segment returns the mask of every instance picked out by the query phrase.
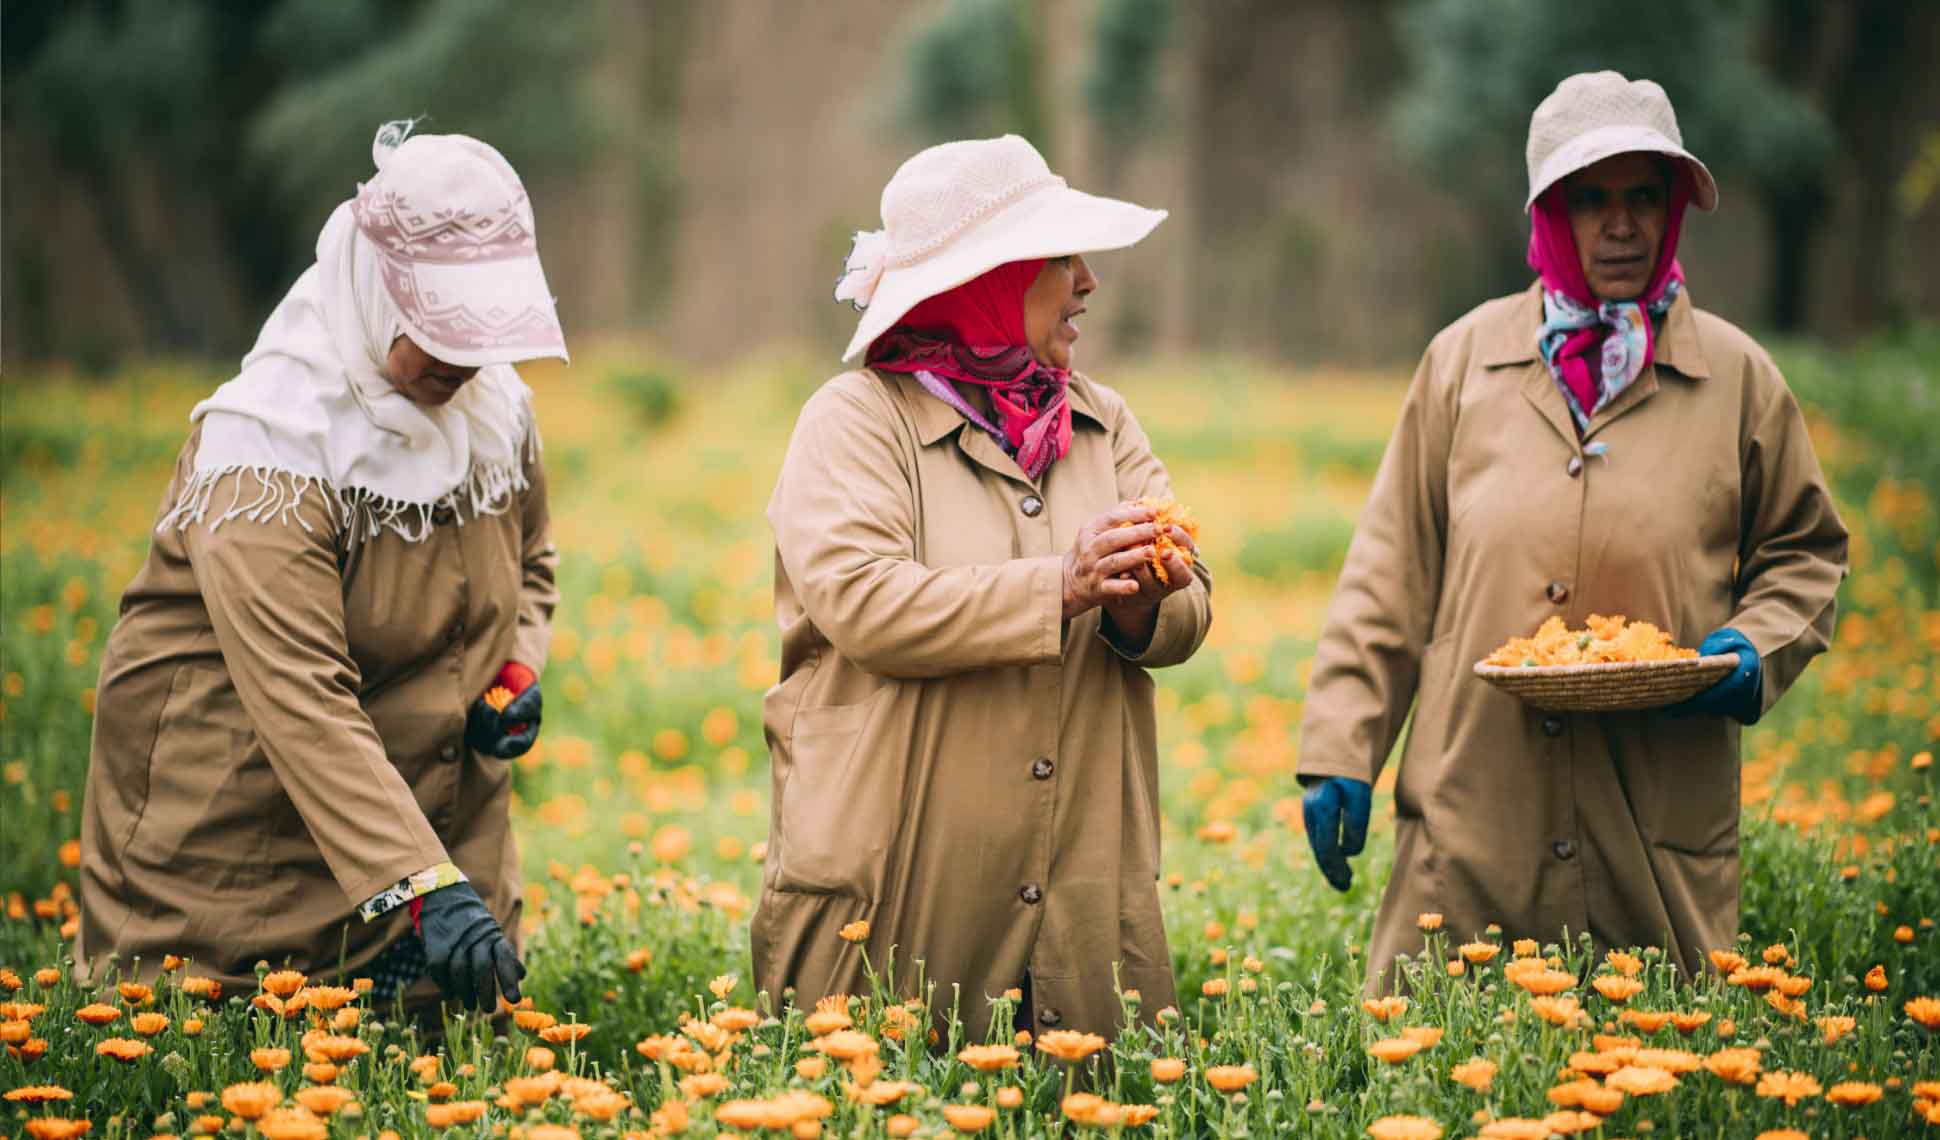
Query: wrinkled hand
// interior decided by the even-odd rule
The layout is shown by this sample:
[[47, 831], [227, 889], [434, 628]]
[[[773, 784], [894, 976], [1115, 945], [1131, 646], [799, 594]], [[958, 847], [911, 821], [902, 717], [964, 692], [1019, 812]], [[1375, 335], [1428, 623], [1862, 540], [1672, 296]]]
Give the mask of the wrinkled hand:
[[1156, 533], [1151, 510], [1123, 503], [1083, 524], [1065, 557], [1063, 568], [1063, 619], [1069, 621], [1096, 607], [1137, 598], [1142, 586], [1131, 573], [1146, 562]]
[[1756, 723], [1762, 713], [1762, 661], [1749, 639], [1735, 629], [1727, 627], [1713, 632], [1702, 641], [1698, 652], [1703, 656], [1736, 652], [1740, 660], [1738, 667], [1708, 689], [1672, 707], [1669, 711], [1678, 716], [1697, 715], [1730, 716], [1747, 725]]
[[1365, 844], [1371, 811], [1371, 786], [1368, 782], [1345, 777], [1326, 777], [1311, 785], [1303, 796], [1303, 818], [1308, 839], [1320, 869], [1329, 884], [1338, 891], [1347, 891], [1354, 877], [1346, 858], [1361, 854]]
[[467, 744], [473, 751], [503, 759], [513, 759], [528, 752], [536, 741], [542, 719], [543, 697], [536, 675], [527, 667], [517, 662], [507, 662], [498, 675], [494, 687], [502, 687], [516, 694], [502, 710], [494, 709], [483, 694], [468, 709], [465, 735]]
[[[1160, 581], [1150, 562], [1151, 543], [1146, 546], [1147, 556], [1128, 575], [1139, 587], [1136, 594], [1107, 601], [1104, 607], [1120, 624], [1154, 612], [1166, 597], [1188, 587], [1192, 581], [1191, 566], [1174, 550], [1168, 550], [1161, 559], [1166, 572], [1167, 581]], [[1196, 559], [1198, 551], [1190, 536], [1181, 527], [1169, 526], [1169, 538], [1177, 547], [1192, 551]]]
[[526, 971], [503, 931], [469, 882], [461, 882], [426, 893], [419, 901], [418, 928], [425, 945], [428, 971], [447, 1000], [466, 1008], [496, 1010], [496, 996], [502, 993], [509, 1004], [520, 1000], [519, 984]]

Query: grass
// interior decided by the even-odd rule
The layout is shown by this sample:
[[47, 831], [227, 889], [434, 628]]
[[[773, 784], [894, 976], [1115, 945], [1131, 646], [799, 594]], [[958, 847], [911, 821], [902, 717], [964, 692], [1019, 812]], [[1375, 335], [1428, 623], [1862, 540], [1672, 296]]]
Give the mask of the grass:
[[[1510, 976], [1515, 947], [1459, 955], [1471, 932], [1445, 931], [1417, 964], [1409, 1006], [1380, 1020], [1359, 1002], [1360, 952], [1386, 880], [1387, 800], [1354, 888], [1330, 892], [1311, 867], [1293, 782], [1299, 712], [1310, 657], [1338, 564], [1405, 380], [1400, 375], [1299, 375], [1219, 360], [1188, 374], [1159, 364], [1107, 377], [1126, 392], [1201, 521], [1220, 619], [1196, 660], [1159, 676], [1167, 916], [1182, 1007], [1153, 1031], [1130, 1033], [1087, 1060], [1064, 1061], [1014, 1042], [1016, 1063], [984, 1071], [959, 1058], [955, 1021], [930, 1014], [985, 998], [877, 988], [807, 1026], [813, 1012], [779, 1006], [747, 983], [747, 923], [768, 818], [760, 698], [777, 660], [762, 511], [794, 412], [821, 364], [782, 357], [748, 362], [704, 383], [640, 358], [533, 371], [550, 459], [564, 598], [547, 683], [548, 724], [541, 746], [516, 764], [515, 816], [527, 872], [531, 1009], [523, 1024], [458, 1019], [437, 1049], [362, 998], [288, 1017], [225, 993], [213, 1001], [184, 992], [180, 967], [147, 994], [81, 989], [62, 970], [93, 684], [117, 597], [141, 554], [188, 410], [220, 370], [149, 364], [101, 383], [11, 374], [0, 388], [0, 1091], [58, 1084], [73, 1100], [0, 1102], [0, 1132], [56, 1135], [64, 1118], [92, 1122], [92, 1137], [187, 1135], [208, 1127], [264, 1140], [447, 1130], [557, 1140], [651, 1132], [685, 1122], [685, 1135], [727, 1131], [731, 1121], [779, 1123], [771, 1135], [950, 1135], [992, 1109], [991, 1134], [1442, 1136], [1576, 1126], [1552, 1092], [1565, 1068], [1613, 1069], [1619, 1060], [1648, 1072], [1609, 1083], [1642, 1090], [1669, 1073], [1730, 1048], [1756, 1049], [1764, 1071], [1809, 1074], [1821, 1090], [1789, 1103], [1703, 1069], [1673, 1072], [1667, 1091], [1627, 1094], [1588, 1134], [1888, 1136], [1914, 1129], [1918, 1082], [1940, 1079], [1940, 1048], [1914, 999], [1940, 995], [1933, 748], [1940, 734], [1940, 514], [1929, 448], [1904, 411], [1937, 395], [1931, 330], [1846, 353], [1791, 346], [1783, 360], [1812, 418], [1843, 512], [1856, 534], [1837, 647], [1745, 741], [1743, 929], [1736, 953], [1809, 981], [1797, 1007], [1779, 1008], [1726, 970], [1680, 984], [1653, 950], [1634, 961], [1638, 992], [1618, 1003], [1593, 986], [1630, 962], [1593, 961], [1578, 944], [1534, 948], [1573, 976], [1565, 993], [1582, 1015], [1541, 1004]], [[279, 1102], [321, 1083], [349, 1093], [351, 1104], [326, 1115], [287, 1107], [251, 1122], [233, 1084], [266, 1079]], [[1406, 1059], [1376, 1059], [1376, 1041], [1440, 1038]], [[1453, 1079], [1455, 1066], [1480, 1057], [1497, 1067], [1480, 1090]], [[111, 1037], [149, 1046], [124, 1063], [97, 1052]], [[121, 1013], [99, 1029], [75, 1016], [89, 1002]], [[1637, 1012], [1686, 1014], [1690, 1035]], [[168, 1019], [151, 1037], [135, 1031], [136, 1014]], [[844, 1017], [864, 1038], [828, 1038]]]

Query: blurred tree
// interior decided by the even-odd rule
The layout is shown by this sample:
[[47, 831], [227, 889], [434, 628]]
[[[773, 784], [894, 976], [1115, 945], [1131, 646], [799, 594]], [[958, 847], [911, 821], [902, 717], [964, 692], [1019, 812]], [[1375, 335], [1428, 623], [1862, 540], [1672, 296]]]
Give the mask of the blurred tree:
[[1159, 69], [1164, 49], [1172, 39], [1175, 20], [1175, 0], [1097, 0], [1092, 30], [1094, 42], [1084, 86], [1087, 107], [1100, 132], [1104, 145], [1099, 149], [1101, 184], [1108, 189], [1115, 188], [1125, 162], [1159, 115]]
[[1525, 144], [1530, 114], [1562, 78], [1577, 72], [1606, 69], [1659, 82], [1673, 99], [1686, 145], [1724, 178], [1737, 171], [1764, 201], [1775, 257], [1769, 304], [1770, 321], [1780, 329], [1796, 328], [1802, 322], [1812, 240], [1829, 204], [1835, 138], [1825, 113], [1756, 62], [1753, 32], [1770, 15], [1763, 0], [1721, 0], [1707, 5], [1677, 0], [1634, 0], [1617, 16], [1604, 7], [1529, 0], [1411, 0], [1399, 18], [1399, 32], [1414, 74], [1395, 101], [1392, 124], [1403, 149], [1432, 168], [1444, 185], [1479, 204], [1494, 251], [1488, 270], [1491, 289], [1509, 289], [1525, 281], [1526, 225], [1517, 206], [1526, 195]]
[[1041, 76], [1042, 12], [1028, 0], [945, 0], [932, 17], [915, 25], [906, 55], [905, 85], [901, 99], [905, 120], [925, 144], [1013, 132], [1026, 138], [1049, 158], [1052, 150]]

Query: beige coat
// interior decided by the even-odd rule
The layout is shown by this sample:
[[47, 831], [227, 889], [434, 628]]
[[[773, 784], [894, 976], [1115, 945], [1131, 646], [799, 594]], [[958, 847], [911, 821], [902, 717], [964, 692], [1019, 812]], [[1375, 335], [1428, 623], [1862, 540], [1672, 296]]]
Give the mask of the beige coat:
[[1536, 712], [1473, 677], [1470, 667], [1508, 637], [1530, 633], [1551, 614], [1579, 627], [1591, 612], [1655, 621], [1689, 646], [1723, 625], [1739, 629], [1762, 655], [1764, 707], [1774, 703], [1832, 636], [1835, 592], [1846, 570], [1846, 532], [1837, 516], [1795, 401], [1770, 357], [1741, 331], [1679, 297], [1665, 318], [1652, 366], [1591, 421], [1587, 442], [1609, 451], [1586, 456], [1560, 394], [1534, 349], [1542, 302], [1534, 289], [1485, 304], [1437, 335], [1420, 364], [1355, 536], [1317, 653], [1302, 733], [1300, 774], [1376, 779], [1412, 706], [1415, 711], [1396, 786], [1396, 859], [1369, 953], [1370, 986], [1397, 954], [1419, 952], [1418, 913], [1442, 912], [1454, 943], [1498, 921], [1506, 935], [1551, 940], [1588, 930], [1602, 945], [1659, 944], [1688, 968], [1738, 933], [1739, 726], [1723, 717], [1679, 719], [1658, 713], [1579, 715]]
[[[109, 952], [140, 957], [150, 973], [166, 952], [195, 958], [194, 970], [251, 989], [258, 959], [334, 973], [340, 956], [353, 977], [410, 925], [402, 907], [366, 925], [355, 910], [379, 890], [448, 858], [462, 868], [513, 938], [520, 908], [517, 856], [509, 825], [508, 763], [474, 754], [463, 743], [466, 710], [509, 657], [542, 669], [556, 594], [543, 471], [536, 460], [526, 467], [531, 487], [504, 514], [439, 524], [425, 542], [412, 545], [390, 532], [348, 545], [313, 494], [302, 507], [309, 528], [243, 519], [156, 532], [145, 564], [125, 593], [102, 663], [82, 837], [80, 961]], [[191, 475], [199, 430], [182, 451], [164, 510]], [[225, 481], [212, 501], [226, 503], [235, 491]]]
[[[1112, 975], [1141, 994], [1148, 1017], [1175, 998], [1158, 904], [1159, 810], [1153, 681], [1146, 670], [1190, 658], [1210, 626], [1210, 576], [1199, 566], [1193, 584], [1163, 602], [1153, 638], [1141, 654], [1123, 653], [1101, 635], [1097, 610], [1062, 626], [1061, 560], [1082, 524], [1126, 499], [1170, 495], [1166, 473], [1132, 414], [1117, 393], [1075, 374], [1068, 392], [1075, 424], [1071, 449], [1035, 487], [992, 441], [906, 375], [851, 372], [832, 379], [803, 408], [768, 511], [777, 544], [776, 608], [783, 639], [782, 680], [764, 702], [773, 768], [771, 843], [752, 938], [756, 984], [778, 998], [791, 985], [803, 1004], [832, 992], [864, 993], [863, 949], [879, 974], [893, 965], [896, 987], [913, 995], [918, 960], [941, 1012], [956, 998], [974, 1036], [990, 1021], [986, 999], [1031, 978], [1038, 1024], [1113, 1033], [1119, 1020]], [[837, 932], [854, 920], [871, 924], [866, 944], [850, 945]]]

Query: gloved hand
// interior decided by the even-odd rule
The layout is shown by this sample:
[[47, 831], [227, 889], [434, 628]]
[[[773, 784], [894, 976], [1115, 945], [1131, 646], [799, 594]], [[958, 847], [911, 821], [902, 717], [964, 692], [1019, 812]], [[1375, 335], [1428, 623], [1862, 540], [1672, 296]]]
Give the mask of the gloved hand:
[[1353, 881], [1346, 857], [1360, 854], [1364, 848], [1370, 818], [1372, 789], [1368, 782], [1345, 777], [1325, 777], [1310, 785], [1303, 798], [1303, 818], [1308, 839], [1324, 877], [1337, 891], [1346, 891]]
[[[502, 759], [516, 758], [530, 750], [536, 740], [542, 718], [542, 693], [536, 675], [528, 666], [509, 660], [499, 672], [494, 686], [474, 701], [468, 712], [465, 736], [468, 746], [475, 751]], [[495, 708], [494, 700], [504, 702]]]
[[446, 999], [466, 1008], [496, 1010], [496, 995], [502, 993], [508, 1003], [520, 1001], [519, 983], [526, 971], [497, 921], [468, 882], [460, 882], [427, 893], [412, 902], [412, 914], [425, 947], [428, 971]]
[[1762, 663], [1758, 652], [1746, 637], [1728, 626], [1705, 637], [1699, 648], [1700, 656], [1736, 652], [1740, 660], [1738, 667], [1708, 689], [1670, 708], [1671, 715], [1701, 715], [1730, 716], [1747, 725], [1756, 723], [1762, 714]]

